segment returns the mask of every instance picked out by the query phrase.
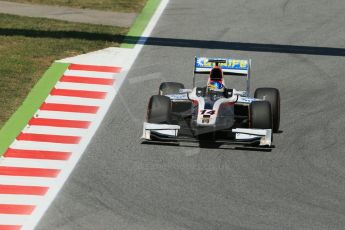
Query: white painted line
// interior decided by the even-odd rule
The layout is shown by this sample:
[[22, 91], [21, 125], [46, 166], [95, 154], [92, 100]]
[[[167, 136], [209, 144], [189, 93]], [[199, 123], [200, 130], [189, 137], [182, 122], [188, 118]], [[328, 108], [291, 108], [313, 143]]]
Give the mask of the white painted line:
[[66, 161], [50, 160], [31, 159], [13, 158], [5, 157], [7, 158], [2, 158], [0, 161], [1, 166], [8, 167], [16, 167], [31, 168], [35, 168], [54, 169], [62, 169], [67, 165]]
[[40, 203], [44, 202], [43, 197], [43, 196], [26, 195], [12, 194], [0, 194], [0, 204], [5, 204], [24, 205], [36, 205]]
[[117, 73], [111, 73], [101, 72], [83, 71], [71, 70], [67, 70], [64, 74], [64, 76], [70, 76], [87, 77], [99, 78], [114, 79], [116, 77]]
[[57, 182], [57, 179], [53, 178], [33, 177], [13, 176], [8, 176], [0, 175], [0, 184], [9, 185], [31, 186], [36, 186], [49, 187], [53, 185]]
[[36, 118], [43, 118], [60, 119], [73, 120], [92, 121], [96, 119], [96, 114], [78, 113], [66, 112], [52, 111], [40, 110], [35, 115]]
[[97, 99], [83, 98], [71, 97], [59, 96], [55, 96], [49, 95], [45, 102], [48, 103], [66, 104], [79, 105], [96, 106], [100, 106], [104, 103], [103, 99]]
[[55, 88], [60, 89], [79, 90], [91, 91], [104, 92], [108, 92], [112, 90], [114, 90], [113, 86], [102, 85], [92, 84], [73, 83], [66, 82], [58, 82], [55, 87]]
[[78, 145], [74, 144], [61, 144], [57, 143], [41, 142], [24, 141], [20, 141], [16, 140], [11, 146], [11, 148], [17, 149], [30, 150], [35, 150], [52, 151], [71, 152], [76, 151], [74, 150], [78, 149]]
[[21, 132], [25, 133], [44, 134], [56, 135], [71, 136], [77, 136], [81, 137], [87, 133], [88, 131], [87, 129], [71, 128], [52, 127], [44, 126], [36, 126], [32, 125], [34, 126], [28, 126]]
[[22, 225], [26, 223], [29, 219], [29, 218], [33, 218], [32, 217], [24, 215], [10, 215], [0, 214], [0, 225]]

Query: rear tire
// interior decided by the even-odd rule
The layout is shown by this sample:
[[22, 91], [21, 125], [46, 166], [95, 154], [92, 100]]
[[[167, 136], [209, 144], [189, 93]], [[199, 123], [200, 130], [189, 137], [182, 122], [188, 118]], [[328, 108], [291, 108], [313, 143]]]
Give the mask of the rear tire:
[[273, 132], [277, 132], [279, 131], [280, 121], [280, 93], [278, 89], [274, 88], [257, 88], [255, 92], [254, 97], [260, 99], [264, 99], [264, 100], [269, 102], [271, 106], [272, 117], [273, 123]]
[[174, 82], [162, 82], [159, 88], [159, 95], [177, 94], [178, 94], [180, 89], [185, 89], [184, 85], [182, 83]]
[[272, 129], [272, 119], [271, 106], [269, 102], [267, 101], [255, 101], [250, 104], [250, 127], [256, 129]]

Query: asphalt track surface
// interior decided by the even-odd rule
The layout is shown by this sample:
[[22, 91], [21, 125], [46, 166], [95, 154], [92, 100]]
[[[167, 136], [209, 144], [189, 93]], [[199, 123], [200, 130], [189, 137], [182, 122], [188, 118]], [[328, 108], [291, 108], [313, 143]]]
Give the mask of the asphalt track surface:
[[[317, 230], [334, 229], [345, 229], [345, 125], [344, 108], [345, 102], [344, 59], [345, 41], [344, 19], [345, 4], [343, 0], [328, 1], [324, 0], [284, 1], [276, 0], [243, 1], [227, 0], [205, 1], [195, 0], [171, 0], [152, 35], [156, 40], [155, 44], [149, 43], [142, 51], [99, 130], [70, 178], [36, 229], [119, 229], [123, 230], [184, 229], [254, 230], [307, 229]], [[274, 136], [275, 149], [271, 152], [225, 149], [204, 149], [185, 147], [142, 145], [139, 140], [149, 95], [156, 93], [160, 81], [181, 81], [190, 87], [194, 55], [251, 58], [253, 63], [252, 88], [267, 86], [277, 87], [281, 90], [282, 104], [281, 133]], [[217, 48], [214, 44], [224, 44], [224, 49]], [[260, 47], [259, 53], [254, 47]]]

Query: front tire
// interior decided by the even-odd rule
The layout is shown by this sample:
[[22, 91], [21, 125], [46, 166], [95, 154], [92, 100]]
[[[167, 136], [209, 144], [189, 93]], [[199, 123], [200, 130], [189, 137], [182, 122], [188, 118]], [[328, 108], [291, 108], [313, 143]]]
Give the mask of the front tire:
[[264, 99], [264, 100], [269, 102], [271, 106], [272, 117], [273, 123], [273, 132], [277, 132], [279, 131], [280, 121], [280, 93], [278, 89], [274, 88], [257, 88], [255, 92], [254, 97], [260, 99]]
[[171, 120], [171, 102], [169, 98], [164, 96], [157, 95], [151, 96], [149, 101], [147, 113], [147, 122], [151, 123], [160, 124], [168, 124]]
[[250, 104], [250, 127], [256, 129], [272, 129], [273, 122], [272, 119], [271, 106], [269, 102], [267, 101], [255, 101]]

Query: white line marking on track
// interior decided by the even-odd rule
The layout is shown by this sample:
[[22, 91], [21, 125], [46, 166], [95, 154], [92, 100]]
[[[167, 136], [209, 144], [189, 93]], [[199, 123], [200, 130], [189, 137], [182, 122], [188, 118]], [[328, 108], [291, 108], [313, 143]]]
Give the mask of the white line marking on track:
[[57, 179], [53, 178], [32, 177], [14, 176], [10, 176], [0, 175], [0, 184], [12, 185], [27, 186], [35, 186], [50, 187], [56, 183]]
[[99, 72], [85, 71], [67, 70], [64, 74], [64, 76], [70, 76], [87, 77], [99, 78], [114, 79], [116, 77], [117, 73], [113, 73]]
[[56, 135], [71, 136], [77, 136], [81, 137], [87, 133], [88, 131], [87, 129], [71, 128], [66, 128], [42, 126], [38, 126], [32, 125], [33, 126], [28, 126], [21, 132], [25, 133], [44, 134]]
[[104, 103], [103, 99], [99, 99], [81, 98], [73, 97], [59, 96], [55, 96], [49, 95], [45, 102], [48, 103], [66, 104], [79, 105], [96, 106], [100, 106]]
[[0, 224], [3, 225], [22, 225], [28, 221], [29, 217], [30, 216], [22, 215], [12, 215], [0, 214]]
[[60, 89], [77, 90], [93, 91], [102, 92], [110, 92], [108, 91], [114, 90], [113, 86], [101, 85], [91, 84], [73, 83], [62, 82], [58, 82], [55, 87], [56, 89]]
[[77, 113], [67, 112], [51, 111], [47, 111], [41, 110], [37, 113], [36, 112], [35, 117], [40, 118], [42, 118], [61, 119], [63, 119], [61, 118], [68, 120], [74, 120], [91, 121], [95, 120], [96, 116], [96, 114]]
[[0, 204], [12, 204], [17, 205], [15, 204], [22, 205], [36, 205], [43, 201], [44, 196], [27, 195], [9, 194], [0, 194]]
[[54, 169], [62, 169], [66, 166], [67, 162], [66, 161], [52, 160], [29, 159], [16, 158], [13, 158], [5, 157], [7, 158], [2, 158], [1, 162], [0, 160], [1, 166], [8, 167], [16, 167], [31, 168], [35, 168]]
[[24, 141], [20, 141], [16, 140], [11, 146], [11, 148], [17, 149], [30, 150], [36, 150], [51, 151], [70, 152], [76, 151], [78, 149], [78, 145], [76, 144], [64, 144], [56, 143], [42, 142]]

